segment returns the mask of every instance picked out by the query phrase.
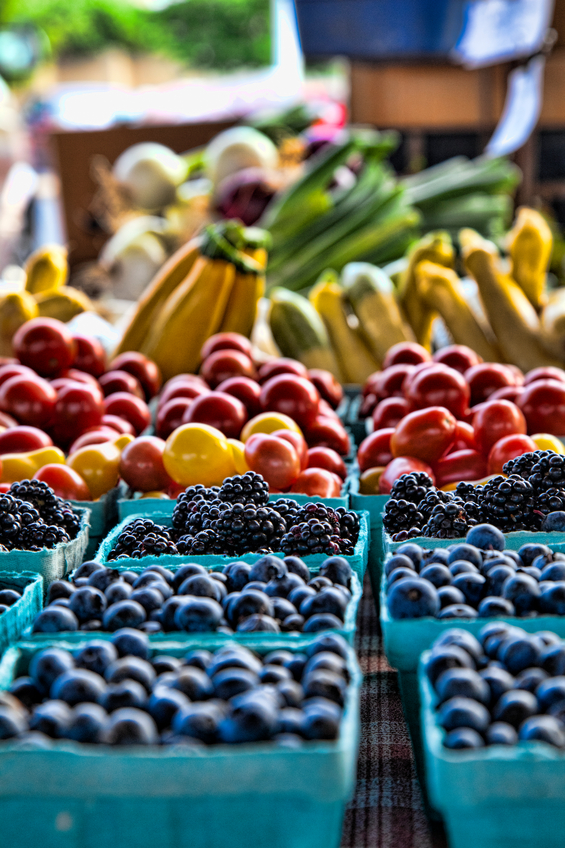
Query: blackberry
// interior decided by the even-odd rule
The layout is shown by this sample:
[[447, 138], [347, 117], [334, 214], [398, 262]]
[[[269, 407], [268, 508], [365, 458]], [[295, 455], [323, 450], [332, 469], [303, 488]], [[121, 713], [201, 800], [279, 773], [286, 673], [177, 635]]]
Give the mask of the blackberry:
[[390, 494], [391, 499], [408, 501], [417, 505], [425, 496], [428, 490], [435, 488], [431, 479], [425, 472], [412, 472], [403, 475], [394, 482]]
[[12, 484], [8, 492], [15, 497], [32, 504], [39, 512], [42, 518], [45, 518], [44, 512], [54, 511], [62, 501], [55, 494], [52, 488], [48, 486], [45, 482], [37, 480], [23, 480]]
[[383, 525], [386, 531], [392, 535], [399, 533], [397, 532], [408, 530], [413, 527], [419, 527], [423, 526], [424, 520], [416, 505], [411, 502], [401, 499], [396, 500], [391, 498], [387, 502], [385, 508], [385, 513], [383, 519]]
[[69, 537], [62, 527], [55, 525], [47, 525], [41, 520], [27, 525], [21, 529], [18, 539], [18, 547], [26, 550], [37, 551], [43, 548], [51, 548], [60, 543], [70, 541]]
[[307, 522], [311, 519], [316, 519], [320, 521], [328, 523], [332, 528], [332, 534], [339, 534], [340, 527], [339, 520], [336, 510], [321, 503], [309, 502], [299, 508], [294, 518], [295, 524], [301, 524]]
[[301, 556], [315, 553], [334, 554], [341, 553], [339, 544], [332, 540], [332, 526], [327, 522], [321, 521], [316, 518], [313, 518], [295, 525], [282, 537], [280, 548], [287, 555], [297, 555]]
[[280, 514], [285, 521], [288, 529], [296, 522], [296, 518], [299, 508], [298, 504], [296, 501], [289, 498], [279, 498], [270, 504], [271, 508]]
[[435, 506], [428, 521], [423, 528], [422, 532], [422, 536], [426, 537], [447, 539], [464, 537], [470, 525], [468, 516], [462, 504], [454, 501], [447, 503], [440, 503]]
[[453, 500], [453, 495], [450, 493], [442, 491], [438, 489], [430, 490], [416, 508], [422, 514], [423, 518], [422, 524], [425, 524], [429, 519], [433, 511], [438, 504], [444, 504]]
[[216, 534], [211, 530], [204, 530], [192, 535], [181, 536], [177, 541], [177, 545], [178, 553], [182, 555], [204, 555], [220, 553], [218, 549]]
[[502, 470], [506, 476], [518, 475], [524, 479], [529, 480], [535, 465], [541, 460], [555, 454], [551, 451], [535, 451], [523, 454], [505, 463]]
[[539, 452], [541, 455], [536, 463], [532, 467], [528, 480], [532, 487], [538, 492], [546, 491], [553, 488], [565, 489], [565, 456], [549, 451], [545, 452]]
[[242, 554], [248, 552], [255, 552], [266, 547], [273, 550], [280, 550], [280, 542], [287, 529], [285, 521], [277, 511], [269, 507], [262, 506], [258, 507], [250, 503], [245, 504], [235, 503], [221, 512], [220, 516], [210, 524], [210, 528], [215, 534], [223, 553], [232, 554]]
[[136, 519], [125, 527], [108, 557], [109, 561], [124, 557], [139, 558], [151, 555], [158, 556], [166, 553], [177, 554], [178, 550], [167, 527], [157, 524], [149, 519]]
[[359, 517], [355, 512], [346, 510], [344, 507], [340, 507], [335, 510], [338, 517], [341, 539], [350, 541], [354, 547], [357, 542], [359, 537], [360, 523]]
[[480, 487], [476, 487], [472, 483], [466, 482], [459, 482], [456, 487], [455, 492], [455, 497], [459, 498], [465, 503], [473, 502], [478, 504], [480, 495]]
[[392, 536], [391, 539], [394, 542], [401, 542], [406, 541], [412, 538], [416, 538], [422, 535], [421, 529], [417, 527], [413, 527], [408, 530], [404, 530], [400, 531]]
[[508, 478], [498, 475], [482, 487], [481, 506], [485, 520], [505, 532], [524, 529], [531, 530], [540, 529], [542, 514], [536, 511], [535, 493], [531, 484], [518, 475], [512, 475]]
[[224, 502], [245, 504], [250, 503], [260, 506], [267, 504], [269, 499], [269, 488], [268, 484], [261, 475], [251, 471], [249, 471], [242, 475], [236, 475], [225, 479], [218, 493], [219, 499]]
[[536, 509], [545, 515], [555, 511], [565, 511], [565, 490], [556, 488], [551, 488], [537, 495], [535, 501], [536, 505]]

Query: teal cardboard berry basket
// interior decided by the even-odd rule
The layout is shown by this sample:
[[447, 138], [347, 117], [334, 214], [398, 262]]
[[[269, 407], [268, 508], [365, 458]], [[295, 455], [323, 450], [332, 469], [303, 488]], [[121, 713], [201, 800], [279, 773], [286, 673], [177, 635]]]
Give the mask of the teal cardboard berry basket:
[[[565, 552], [565, 532], [544, 532], [516, 531], [504, 534], [506, 542], [506, 549], [517, 550], [526, 543], [532, 543], [548, 545], [555, 551]], [[415, 537], [407, 541], [416, 544], [425, 549], [444, 548], [465, 542], [465, 538], [444, 539], [429, 537]], [[404, 542], [393, 542], [390, 535], [383, 528], [383, 547], [385, 555], [396, 551]]]
[[[352, 648], [347, 659], [351, 678], [338, 739], [330, 742], [308, 742], [298, 748], [285, 748], [271, 742], [191, 749], [179, 746], [114, 748], [55, 740], [45, 748], [26, 748], [16, 742], [0, 742], [0, 813], [3, 841], [25, 848], [223, 848], [339, 848], [345, 806], [353, 791], [359, 739], [359, 692], [361, 676]], [[0, 688], [8, 689], [15, 674], [24, 674], [38, 645], [22, 643], [8, 650], [0, 665]], [[187, 646], [172, 642], [152, 652], [182, 657]], [[270, 642], [254, 646], [260, 654], [288, 644]], [[52, 643], [72, 650], [72, 646], [58, 640]], [[215, 648], [230, 643], [218, 637]]]
[[449, 750], [443, 747], [444, 731], [438, 723], [435, 709], [436, 697], [423, 669], [424, 654], [419, 672], [419, 682], [422, 707], [421, 712], [428, 793], [431, 803], [440, 812], [447, 830], [450, 848], [562, 848], [565, 828], [565, 753], [547, 744], [538, 742], [520, 742], [513, 746], [496, 745], [474, 750]]
[[107, 492], [95, 501], [71, 501], [73, 508], [89, 509], [90, 513], [90, 524], [88, 545], [85, 554], [87, 558], [94, 555], [98, 547], [105, 536], [120, 520], [118, 512], [118, 499], [124, 496], [126, 487], [121, 482], [120, 485]]
[[40, 574], [24, 571], [22, 572], [1, 572], [0, 577], [0, 589], [11, 589], [21, 593], [22, 597], [0, 615], [0, 655], [11, 645], [18, 640], [25, 629], [31, 625], [36, 615], [42, 609], [43, 589], [43, 579]]
[[369, 512], [370, 530], [370, 539], [368, 559], [368, 568], [373, 594], [378, 613], [381, 573], [384, 554], [383, 515], [389, 495], [364, 495], [359, 493], [359, 470], [357, 466], [349, 478], [350, 507], [356, 511], [365, 511]]

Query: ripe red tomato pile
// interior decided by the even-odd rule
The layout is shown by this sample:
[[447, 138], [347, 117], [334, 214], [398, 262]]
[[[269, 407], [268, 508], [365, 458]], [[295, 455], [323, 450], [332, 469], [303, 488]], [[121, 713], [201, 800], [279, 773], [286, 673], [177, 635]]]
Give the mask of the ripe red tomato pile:
[[477, 481], [489, 475], [500, 474], [506, 461], [520, 455], [550, 445], [556, 450], [562, 449], [555, 437], [565, 435], [565, 371], [557, 368], [538, 368], [524, 375], [516, 366], [482, 362], [475, 352], [463, 346], [453, 345], [442, 349], [433, 356], [417, 344], [404, 343], [393, 346], [385, 358], [382, 371], [372, 374], [364, 385], [360, 417], [372, 417], [373, 431], [361, 444], [358, 451], [358, 460], [361, 472], [361, 491], [365, 493], [388, 493], [393, 483], [401, 474], [418, 470], [426, 471], [440, 488], [461, 481]]

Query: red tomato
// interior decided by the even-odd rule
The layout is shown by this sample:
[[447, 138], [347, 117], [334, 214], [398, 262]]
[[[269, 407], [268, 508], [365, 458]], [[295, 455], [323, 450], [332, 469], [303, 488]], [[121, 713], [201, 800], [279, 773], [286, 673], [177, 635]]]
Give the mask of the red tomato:
[[182, 397], [177, 397], [170, 400], [160, 406], [157, 413], [155, 429], [158, 437], [165, 439], [176, 429], [183, 423], [183, 416], [192, 403], [193, 399]]
[[50, 380], [50, 383], [57, 393], [58, 394], [64, 388], [71, 386], [82, 385], [77, 381], [67, 377], [59, 377], [54, 379]]
[[144, 398], [145, 395], [140, 383], [133, 375], [127, 372], [117, 370], [115, 371], [109, 371], [101, 376], [99, 380], [99, 384], [105, 397], [117, 392], [125, 392], [130, 393], [140, 398]]
[[23, 376], [32, 377], [36, 376], [36, 372], [26, 366], [22, 365], [19, 363], [9, 363], [0, 367], [0, 385], [1, 385], [13, 376]]
[[14, 418], [9, 415], [5, 413], [0, 411], [0, 426], [10, 429], [19, 426], [18, 422]]
[[520, 409], [512, 402], [503, 399], [484, 402], [474, 416], [473, 425], [477, 449], [487, 457], [492, 446], [505, 436], [517, 434], [526, 434], [527, 430], [526, 421]]
[[242, 402], [246, 408], [249, 417], [253, 417], [261, 412], [260, 398], [261, 388], [259, 384], [254, 380], [250, 378], [241, 376], [229, 378], [218, 385], [216, 390], [232, 395]]
[[359, 409], [358, 416], [359, 419], [364, 419], [370, 416], [374, 411], [378, 403], [379, 403], [377, 395], [373, 393], [370, 393], [362, 397], [362, 401]]
[[330, 448], [322, 447], [315, 447], [309, 449], [307, 453], [307, 467], [312, 468], [325, 469], [338, 475], [343, 481], [347, 475], [347, 470], [345, 464], [339, 454]]
[[565, 370], [561, 369], [562, 368], [547, 366], [549, 367], [539, 367], [527, 372], [524, 378], [523, 385], [526, 386], [534, 382], [541, 380], [552, 379], [561, 382], [565, 382]]
[[397, 426], [390, 442], [392, 455], [396, 457], [405, 456], [412, 456], [429, 463], [433, 463], [446, 453], [455, 441], [457, 420], [445, 407], [433, 406], [426, 409], [414, 411], [405, 416]]
[[469, 405], [470, 392], [465, 378], [457, 370], [438, 364], [434, 364], [423, 370], [412, 379], [405, 393], [406, 398], [416, 408], [422, 409], [431, 406], [447, 408], [456, 418], [461, 418]]
[[246, 354], [236, 350], [219, 350], [209, 355], [202, 363], [200, 370], [200, 374], [213, 389], [228, 378], [238, 376], [245, 376], [253, 379], [255, 373], [255, 369], [251, 358]]
[[411, 375], [415, 371], [416, 366], [408, 364], [398, 364], [391, 366], [384, 371], [380, 372], [379, 376], [375, 383], [375, 388], [377, 396], [380, 400], [390, 397], [403, 397], [403, 386], [405, 379]]
[[184, 414], [182, 423], [200, 423], [207, 424], [221, 431], [228, 438], [239, 438], [242, 429], [248, 418], [246, 409], [242, 402], [231, 395], [216, 390], [194, 399]]
[[14, 352], [22, 364], [26, 365], [44, 377], [52, 376], [69, 368], [75, 358], [77, 347], [74, 339], [67, 327], [63, 322], [50, 318], [34, 318], [22, 325], [15, 334], [12, 341]]
[[262, 384], [272, 377], [281, 374], [291, 374], [308, 379], [308, 372], [305, 366], [297, 360], [285, 357], [280, 357], [269, 361], [260, 366], [257, 375], [258, 382]]
[[314, 385], [318, 391], [320, 397], [328, 403], [332, 409], [337, 409], [343, 398], [344, 394], [342, 386], [332, 373], [323, 369], [310, 369], [308, 372], [308, 378]]
[[12, 377], [0, 386], [0, 409], [15, 417], [20, 423], [45, 428], [50, 424], [57, 396], [55, 389], [45, 380], [36, 375], [29, 377], [21, 375]]
[[46, 483], [52, 488], [57, 496], [66, 500], [81, 501], [91, 501], [92, 499], [88, 487], [82, 477], [73, 469], [68, 466], [61, 464], [54, 463], [45, 465], [35, 473], [33, 479], [40, 480]]
[[289, 374], [281, 374], [271, 378], [263, 384], [260, 397], [260, 401], [263, 411], [279, 412], [289, 416], [301, 427], [306, 428], [314, 421], [319, 411], [320, 397], [315, 387], [309, 380]]
[[525, 435], [510, 435], [502, 438], [492, 446], [488, 458], [488, 474], [502, 474], [504, 464], [515, 457], [538, 450], [537, 446], [529, 436]]
[[68, 454], [71, 455], [81, 448], [95, 444], [99, 444], [117, 439], [121, 434], [111, 428], [100, 425], [100, 426], [84, 432], [71, 444], [68, 450]]
[[106, 355], [103, 346], [97, 338], [78, 334], [72, 334], [76, 344], [76, 353], [75, 358], [72, 364], [74, 368], [88, 373], [95, 377], [101, 376], [106, 371]]
[[271, 435], [287, 440], [293, 445], [298, 454], [302, 470], [306, 468], [308, 464], [308, 446], [303, 436], [299, 433], [290, 430], [282, 429], [273, 432]]
[[63, 374], [61, 376], [72, 380], [78, 382], [93, 386], [98, 389], [100, 389], [100, 385], [97, 379], [85, 372], [74, 368], [69, 369]]
[[187, 373], [181, 373], [169, 379], [164, 385], [163, 390], [174, 383], [178, 381], [185, 382], [191, 382], [196, 383], [205, 387], [209, 388], [205, 380], [199, 375]]
[[501, 399], [508, 400], [516, 404], [517, 404], [520, 397], [523, 391], [523, 386], [506, 386], [498, 389], [489, 396], [489, 400], [497, 400]]
[[160, 395], [158, 405], [160, 407], [172, 399], [179, 397], [192, 399], [211, 393], [209, 387], [204, 384], [197, 383], [191, 381], [179, 380], [172, 383], [167, 384]]
[[120, 474], [131, 490], [143, 492], [165, 490], [170, 485], [171, 479], [163, 466], [163, 453], [165, 446], [165, 441], [154, 436], [141, 436], [128, 444], [122, 451], [119, 468]]
[[151, 415], [146, 403], [139, 398], [127, 393], [118, 392], [104, 399], [104, 409], [106, 414], [110, 414], [125, 418], [134, 428], [137, 434], [141, 433], [151, 422]]
[[35, 427], [18, 425], [18, 426], [8, 429], [0, 433], [0, 454], [15, 453], [24, 453], [53, 445], [51, 438], [42, 430]]
[[74, 440], [86, 430], [100, 425], [104, 411], [103, 399], [99, 390], [85, 384], [75, 384], [62, 388], [58, 394], [54, 409], [51, 433], [56, 443], [65, 445]]
[[322, 416], [317, 416], [313, 424], [309, 426], [305, 434], [306, 440], [310, 447], [321, 446], [330, 447], [342, 456], [347, 456], [351, 450], [351, 444], [349, 436], [339, 420], [335, 420]]
[[121, 417], [114, 415], [110, 415], [104, 414], [102, 418], [101, 424], [115, 430], [120, 434], [124, 434], [135, 435], [135, 431], [130, 422]]
[[318, 415], [330, 418], [335, 420], [340, 421], [340, 419], [335, 410], [322, 398], [320, 398], [318, 411]]
[[369, 468], [386, 466], [393, 458], [390, 445], [392, 436], [396, 429], [391, 427], [381, 429], [373, 432], [362, 441], [359, 447], [357, 457], [361, 472]]
[[473, 481], [482, 479], [487, 475], [488, 471], [487, 461], [484, 455], [473, 449], [455, 451], [437, 461], [433, 466], [436, 479], [436, 486], [440, 488], [451, 483], [463, 481]]
[[470, 368], [475, 365], [483, 362], [482, 358], [472, 349], [464, 345], [459, 345], [453, 344], [440, 349], [433, 356], [434, 362], [441, 363], [458, 371], [463, 374]]
[[524, 386], [524, 374], [518, 366], [511, 364], [507, 364], [507, 368], [511, 371], [514, 376], [516, 386]]
[[451, 448], [451, 452], [467, 449], [476, 449], [476, 446], [473, 426], [463, 421], [457, 421], [455, 439], [455, 441]]
[[415, 472], [425, 472], [435, 484], [435, 477], [431, 467], [417, 458], [406, 456], [408, 457], [398, 457], [392, 460], [386, 467], [379, 480], [379, 494], [390, 494], [393, 483], [404, 474]]
[[383, 364], [383, 369], [387, 369], [393, 365], [402, 364], [409, 364], [416, 365], [431, 360], [431, 355], [424, 347], [416, 343], [408, 342], [403, 342], [393, 345], [387, 352]]
[[537, 381], [525, 387], [518, 401], [518, 405], [526, 419], [529, 433], [549, 433], [553, 435], [565, 435], [565, 384], [559, 381], [551, 379]]
[[473, 406], [488, 399], [492, 393], [498, 389], [508, 386], [516, 386], [516, 375], [505, 365], [498, 363], [481, 363], [470, 368], [463, 374], [469, 385], [471, 394], [470, 405]]
[[395, 427], [408, 413], [412, 411], [412, 406], [405, 398], [397, 397], [391, 397], [381, 400], [373, 411], [372, 417], [374, 431], [386, 427]]
[[211, 354], [220, 350], [235, 350], [241, 352], [252, 358], [252, 345], [249, 339], [244, 335], [234, 332], [221, 332], [213, 335], [207, 339], [201, 350], [201, 361], [205, 360]]
[[150, 399], [157, 394], [162, 384], [162, 378], [160, 370], [156, 363], [142, 354], [134, 351], [128, 351], [117, 356], [109, 365], [109, 370], [119, 370], [128, 372], [138, 379], [145, 393], [146, 400]]
[[413, 380], [422, 372], [432, 367], [436, 369], [439, 368], [443, 368], [447, 367], [432, 361], [424, 362], [414, 366], [410, 372], [406, 377], [402, 385], [402, 396], [407, 397], [407, 392]]
[[262, 475], [269, 485], [276, 489], [283, 490], [291, 486], [300, 474], [300, 462], [297, 452], [289, 442], [271, 435], [261, 434], [254, 434], [246, 441], [244, 455], [250, 469]]
[[382, 372], [380, 371], [375, 371], [367, 378], [363, 387], [362, 391], [362, 395], [366, 396], [370, 394], [376, 394], [376, 389], [378, 381]]
[[302, 471], [292, 486], [290, 491], [294, 493], [301, 493], [313, 496], [318, 496], [323, 498], [334, 497], [339, 497], [341, 493], [341, 480], [329, 471], [324, 469], [311, 467]]

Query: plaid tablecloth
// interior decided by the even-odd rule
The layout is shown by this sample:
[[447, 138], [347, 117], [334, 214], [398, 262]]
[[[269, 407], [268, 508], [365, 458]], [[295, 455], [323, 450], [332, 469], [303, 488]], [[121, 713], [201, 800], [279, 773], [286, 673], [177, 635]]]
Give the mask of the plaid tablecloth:
[[441, 826], [429, 823], [424, 813], [420, 788], [416, 777], [409, 735], [403, 714], [396, 674], [389, 666], [383, 651], [381, 636], [369, 579], [367, 575], [357, 621], [356, 648], [364, 678], [361, 694], [361, 732], [356, 791], [346, 813], [342, 837], [341, 848], [444, 848], [447, 844]]

